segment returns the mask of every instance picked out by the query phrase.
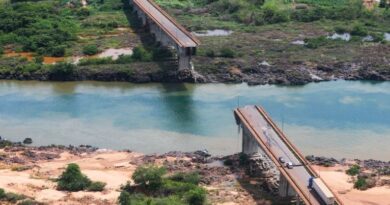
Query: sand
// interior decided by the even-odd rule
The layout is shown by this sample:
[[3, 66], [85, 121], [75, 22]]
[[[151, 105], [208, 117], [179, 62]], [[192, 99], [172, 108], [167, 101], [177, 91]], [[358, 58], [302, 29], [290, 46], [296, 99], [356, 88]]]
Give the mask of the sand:
[[[0, 187], [7, 191], [22, 194], [34, 198], [38, 201], [50, 204], [113, 204], [115, 205], [120, 192], [120, 186], [130, 180], [136, 166], [128, 162], [141, 155], [137, 153], [133, 153], [113, 151], [107, 151], [102, 153], [95, 153], [90, 155], [78, 156], [73, 155], [66, 152], [61, 154], [61, 158], [41, 163], [32, 169], [20, 172], [14, 171], [10, 169], [0, 169]], [[100, 181], [107, 183], [105, 190], [102, 192], [89, 192], [83, 191], [70, 193], [56, 190], [56, 183], [51, 180], [58, 177], [63, 171], [65, 166], [70, 163], [77, 163], [80, 167], [83, 173], [88, 176], [91, 180]]]
[[364, 191], [353, 189], [353, 185], [351, 177], [345, 174], [346, 166], [336, 165], [338, 166], [328, 168], [324, 167], [315, 166], [314, 168], [319, 172], [320, 176], [330, 187], [346, 205], [390, 205], [390, 187], [388, 186], [375, 187]]

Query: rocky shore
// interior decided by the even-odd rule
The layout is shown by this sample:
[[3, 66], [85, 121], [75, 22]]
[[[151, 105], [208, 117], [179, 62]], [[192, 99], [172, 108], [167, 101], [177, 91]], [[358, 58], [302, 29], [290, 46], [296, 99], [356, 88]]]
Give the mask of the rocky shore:
[[[179, 83], [183, 82], [196, 83], [240, 83], [244, 82], [250, 85], [262, 85], [266, 84], [287, 85], [303, 85], [312, 82], [316, 82], [336, 80], [357, 80], [386, 81], [390, 81], [390, 65], [384, 65], [384, 69], [376, 69], [356, 64], [342, 64], [309, 66], [299, 65], [269, 65], [266, 61], [256, 62], [251, 65], [247, 65], [236, 60], [231, 60], [221, 59], [224, 63], [211, 62], [207, 59], [200, 63], [199, 69], [177, 71], [175, 64], [170, 62], [160, 63], [155, 62], [135, 63], [128, 65], [117, 65], [119, 64], [107, 65], [75, 66], [73, 71], [65, 75], [54, 75], [49, 71], [42, 71], [30, 73], [16, 70], [11, 72], [0, 72], [0, 79], [15, 80], [66, 81], [81, 81], [85, 80], [108, 81], [116, 81], [138, 83], [149, 83], [153, 82], [164, 83]], [[211, 65], [201, 65], [208, 61]], [[202, 66], [208, 67], [206, 70]], [[200, 59], [195, 60], [200, 62]]]

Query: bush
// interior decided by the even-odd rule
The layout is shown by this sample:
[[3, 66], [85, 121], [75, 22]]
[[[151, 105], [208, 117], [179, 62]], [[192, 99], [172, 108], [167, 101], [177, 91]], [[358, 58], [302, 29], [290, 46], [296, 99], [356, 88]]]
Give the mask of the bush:
[[239, 163], [241, 166], [245, 166], [249, 164], [249, 156], [246, 154], [242, 152], [239, 154]]
[[60, 63], [53, 65], [50, 67], [49, 76], [51, 80], [69, 80], [73, 75], [75, 69], [75, 65], [68, 63]]
[[115, 63], [119, 64], [123, 64], [132, 63], [134, 61], [131, 55], [122, 55], [124, 54], [120, 55], [119, 56], [117, 60], [115, 60]]
[[312, 49], [315, 49], [321, 46], [323, 46], [327, 44], [328, 40], [326, 37], [322, 36], [320, 37], [308, 39], [305, 39], [305, 47]]
[[367, 183], [365, 178], [358, 177], [357, 181], [354, 183], [354, 188], [361, 190], [365, 190], [368, 189]]
[[205, 52], [205, 54], [207, 57], [211, 57], [211, 58], [215, 57], [215, 53], [214, 50], [210, 50], [212, 49], [208, 50]]
[[20, 202], [16, 205], [44, 205], [44, 203], [38, 202], [34, 200], [28, 199], [26, 200], [25, 200], [21, 202]]
[[133, 204], [131, 202], [131, 197], [130, 193], [129, 193], [126, 191], [122, 191], [120, 194], [119, 198], [118, 200], [120, 205], [129, 205]]
[[81, 173], [80, 168], [77, 164], [72, 163], [68, 165], [66, 169], [59, 178], [58, 181], [58, 190], [75, 191], [79, 191], [84, 190], [90, 186], [91, 184], [91, 180], [87, 177]]
[[145, 188], [152, 190], [156, 190], [161, 187], [163, 181], [162, 176], [166, 173], [166, 169], [163, 167], [159, 167], [152, 165], [148, 166], [141, 166], [137, 168], [132, 176], [132, 180], [133, 179], [135, 183], [139, 184]]
[[356, 25], [352, 28], [351, 33], [351, 35], [358, 36], [367, 36], [368, 34], [368, 32], [366, 28], [359, 24], [357, 25]]
[[206, 199], [206, 191], [203, 189], [199, 187], [198, 188], [191, 190], [187, 193], [186, 192], [185, 198], [187, 202], [191, 205], [203, 205], [205, 203]]
[[89, 65], [96, 65], [109, 64], [113, 64], [114, 62], [111, 57], [107, 57], [103, 58], [91, 58], [81, 59], [78, 64], [78, 65], [82, 66]]
[[339, 34], [349, 33], [350, 32], [349, 28], [340, 26], [336, 26], [334, 29], [335, 32]]
[[196, 172], [184, 173], [186, 172], [180, 172], [176, 173], [168, 178], [174, 181], [181, 182], [189, 183], [197, 185], [199, 184], [200, 178], [199, 174]]
[[146, 50], [144, 49], [146, 48], [140, 47], [135, 47], [133, 51], [133, 55], [132, 56], [134, 60], [141, 61], [151, 61], [152, 59], [152, 54]]
[[96, 182], [92, 182], [88, 187], [87, 190], [90, 191], [96, 192], [99, 191], [103, 191], [105, 186], [106, 186], [106, 183], [98, 181], [94, 181]]
[[83, 47], [83, 54], [88, 55], [94, 55], [98, 53], [99, 51], [96, 45], [90, 44]]
[[220, 51], [220, 56], [223, 57], [230, 58], [234, 58], [235, 54], [233, 50], [229, 48], [222, 48]]
[[18, 201], [22, 200], [26, 198], [24, 195], [20, 195], [15, 193], [7, 192], [5, 195], [4, 199], [3, 197], [4, 200], [15, 204]]
[[4, 50], [1, 46], [0, 48], [0, 57], [3, 53], [4, 55]]
[[276, 23], [286, 22], [289, 21], [289, 13], [283, 10], [281, 10], [276, 6], [269, 4], [267, 6], [267, 4], [263, 6], [263, 17], [265, 21], [266, 22], [271, 24]]
[[169, 49], [163, 48], [157, 48], [153, 49], [153, 59], [156, 60], [160, 60], [170, 58], [174, 55], [173, 54]]
[[4, 189], [0, 188], [0, 200], [4, 198], [5, 198], [6, 194], [5, 196], [5, 192]]
[[233, 164], [233, 160], [231, 159], [225, 159], [227, 160], [223, 160], [225, 161], [223, 162], [225, 166], [232, 166]]
[[351, 175], [349, 176], [354, 176], [360, 173], [360, 166], [358, 165], [352, 165], [347, 171], [346, 169], [346, 174]]

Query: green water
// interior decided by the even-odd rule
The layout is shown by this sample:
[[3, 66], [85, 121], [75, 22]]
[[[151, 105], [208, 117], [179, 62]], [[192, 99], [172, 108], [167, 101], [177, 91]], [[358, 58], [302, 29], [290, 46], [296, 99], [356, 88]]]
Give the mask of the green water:
[[214, 154], [227, 154], [239, 151], [241, 146], [232, 111], [237, 105], [257, 104], [263, 106], [303, 153], [336, 157], [361, 158], [374, 158], [390, 161], [390, 82], [381, 83], [337, 81], [310, 84], [298, 87], [258, 86], [215, 84], [196, 85], [188, 84], [150, 84], [142, 85], [126, 83], [84, 82], [36, 82], [0, 81], [0, 135], [12, 140], [22, 140], [26, 137], [32, 137], [35, 145], [58, 144], [69, 145], [87, 144], [110, 149], [129, 149], [146, 153], [163, 152], [174, 150], [190, 151], [205, 148]]

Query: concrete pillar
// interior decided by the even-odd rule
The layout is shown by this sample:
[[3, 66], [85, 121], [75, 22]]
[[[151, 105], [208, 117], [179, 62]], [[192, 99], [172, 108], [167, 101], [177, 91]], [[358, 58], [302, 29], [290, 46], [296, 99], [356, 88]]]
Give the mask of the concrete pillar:
[[190, 62], [191, 62], [191, 58], [190, 55], [187, 55], [186, 48], [180, 47], [179, 46], [177, 52], [178, 54], [179, 70], [188, 69], [192, 69], [192, 66]]
[[279, 188], [279, 196], [284, 197], [288, 197], [295, 196], [296, 194], [295, 190], [289, 185], [289, 183], [285, 177], [281, 174], [280, 173]]
[[259, 152], [261, 150], [259, 146], [257, 141], [251, 135], [248, 129], [244, 127], [242, 127], [242, 152], [249, 155]]

